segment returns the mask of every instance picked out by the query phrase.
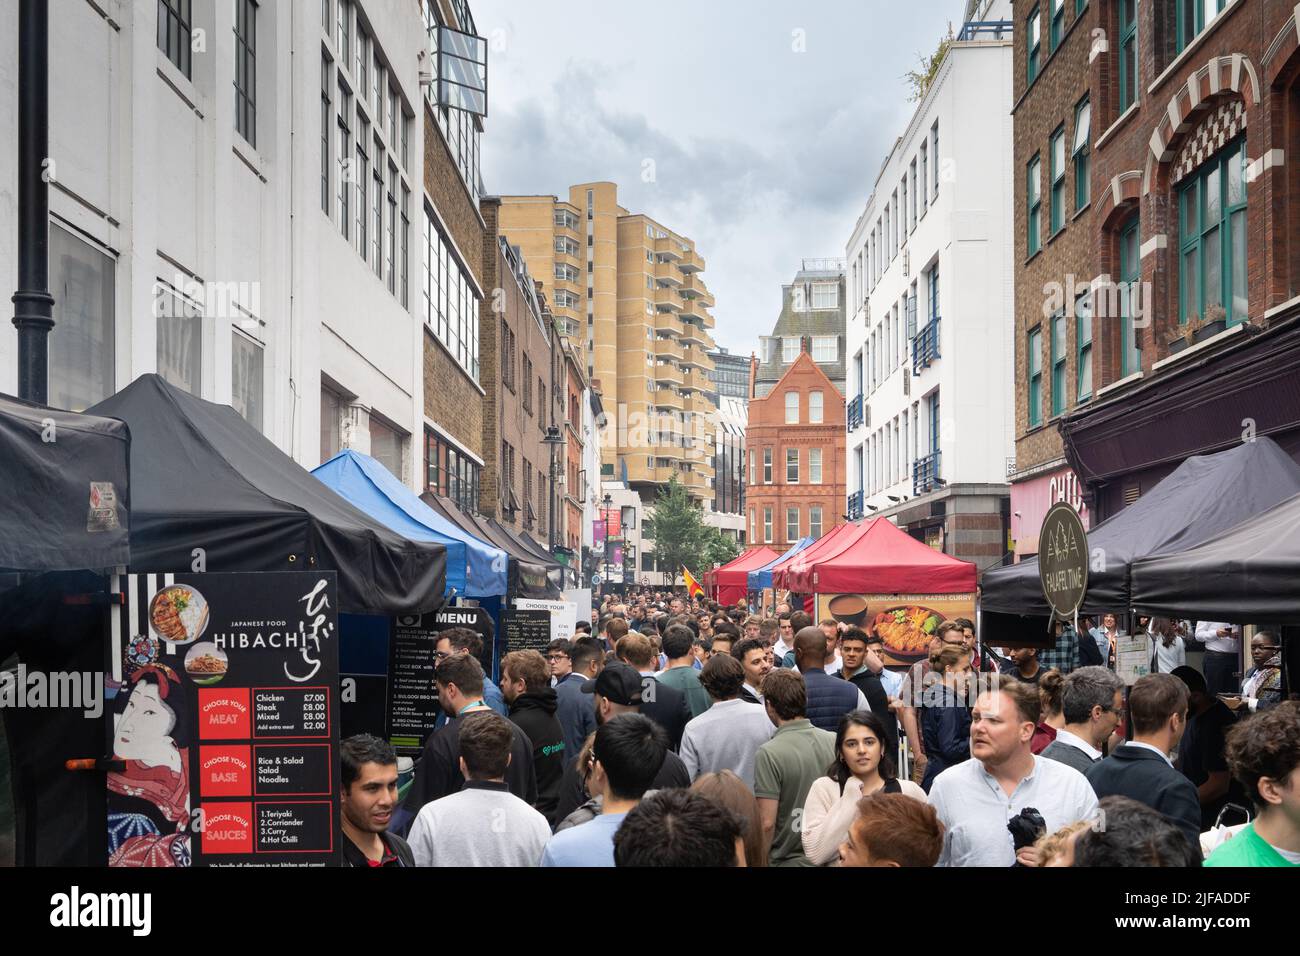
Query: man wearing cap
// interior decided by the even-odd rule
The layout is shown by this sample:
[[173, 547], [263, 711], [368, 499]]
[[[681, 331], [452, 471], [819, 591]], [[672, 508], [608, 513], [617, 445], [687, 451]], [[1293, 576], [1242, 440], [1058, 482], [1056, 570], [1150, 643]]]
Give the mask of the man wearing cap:
[[[595, 678], [582, 685], [582, 693], [591, 695], [598, 727], [618, 715], [641, 712], [642, 677], [633, 667], [618, 660], [606, 665]], [[589, 795], [584, 787], [584, 775], [589, 769], [575, 761], [566, 768], [560, 784], [560, 794], [556, 817], [561, 821], [588, 800], [590, 796], [598, 796], [594, 789]], [[686, 766], [677, 754], [669, 749], [661, 760], [650, 787], [651, 790], [690, 786], [691, 778]]]

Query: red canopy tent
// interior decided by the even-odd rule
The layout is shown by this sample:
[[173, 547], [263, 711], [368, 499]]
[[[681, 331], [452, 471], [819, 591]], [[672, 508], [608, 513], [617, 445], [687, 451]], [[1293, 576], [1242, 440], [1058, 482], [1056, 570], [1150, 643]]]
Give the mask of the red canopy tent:
[[804, 550], [793, 555], [771, 569], [774, 589], [800, 591], [791, 583], [800, 571], [835, 550], [837, 542], [841, 543], [861, 533], [862, 524], [848, 523], [836, 526]]
[[759, 547], [745, 552], [727, 564], [709, 573], [706, 578], [711, 576], [711, 592], [719, 603], [728, 606], [744, 601], [747, 596], [748, 572], [763, 567], [780, 555], [768, 547]]
[[971, 562], [963, 561], [937, 551], [912, 537], [885, 518], [874, 518], [863, 523], [856, 534], [843, 534], [829, 547], [805, 559], [798, 570], [786, 574], [787, 586], [803, 593], [974, 593], [977, 585], [977, 567]]

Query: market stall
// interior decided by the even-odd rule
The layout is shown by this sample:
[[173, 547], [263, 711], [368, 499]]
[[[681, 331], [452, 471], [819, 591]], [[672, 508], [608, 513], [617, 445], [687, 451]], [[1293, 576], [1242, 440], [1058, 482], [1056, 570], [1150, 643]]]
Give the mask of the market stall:
[[767, 547], [759, 547], [744, 552], [736, 558], [712, 572], [717, 602], [725, 606], [731, 606], [746, 600], [748, 589], [748, 572], [768, 564], [778, 557], [778, 553]]
[[426, 492], [420, 495], [420, 500], [453, 523], [475, 537], [504, 551], [508, 556], [508, 594], [511, 599], [518, 597], [545, 599], [558, 597], [560, 593], [559, 583], [552, 581], [550, 573], [554, 562], [544, 562], [530, 549], [525, 548], [499, 525], [479, 516], [466, 513], [445, 497]]
[[811, 546], [817, 539], [810, 537], [804, 537], [794, 544], [785, 552], [761, 567], [748, 572], [747, 579], [747, 587], [749, 592], [756, 592], [771, 588], [773, 584], [772, 569], [779, 564]]

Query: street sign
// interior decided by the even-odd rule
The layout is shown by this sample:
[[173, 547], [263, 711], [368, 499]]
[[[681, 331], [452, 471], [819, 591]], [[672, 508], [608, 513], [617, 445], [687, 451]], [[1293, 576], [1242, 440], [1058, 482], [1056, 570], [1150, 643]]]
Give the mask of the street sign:
[[593, 573], [591, 580], [593, 586], [599, 586], [602, 582], [602, 576], [598, 573]]
[[1076, 511], [1068, 503], [1058, 502], [1048, 510], [1040, 529], [1038, 558], [1041, 584], [1048, 604], [1062, 618], [1072, 617], [1081, 605], [1087, 588], [1089, 564], [1086, 531]]

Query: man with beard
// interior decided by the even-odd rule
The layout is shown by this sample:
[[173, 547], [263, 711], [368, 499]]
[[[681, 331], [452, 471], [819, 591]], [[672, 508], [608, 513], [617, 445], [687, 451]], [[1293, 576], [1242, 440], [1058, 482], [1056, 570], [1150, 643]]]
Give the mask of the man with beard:
[[537, 779], [537, 796], [536, 809], [545, 816], [550, 827], [555, 825], [560, 781], [564, 766], [565, 743], [563, 730], [557, 716], [557, 693], [549, 684], [547, 661], [535, 649], [510, 652], [501, 662], [502, 693], [509, 708], [509, 719], [526, 733], [532, 744], [533, 761]]
[[343, 740], [340, 746], [342, 773], [341, 823], [345, 839], [342, 844], [344, 863], [354, 867], [412, 867], [416, 865], [410, 846], [400, 837], [387, 831], [397, 801], [398, 787], [397, 756], [389, 744], [371, 735], [361, 734]]

